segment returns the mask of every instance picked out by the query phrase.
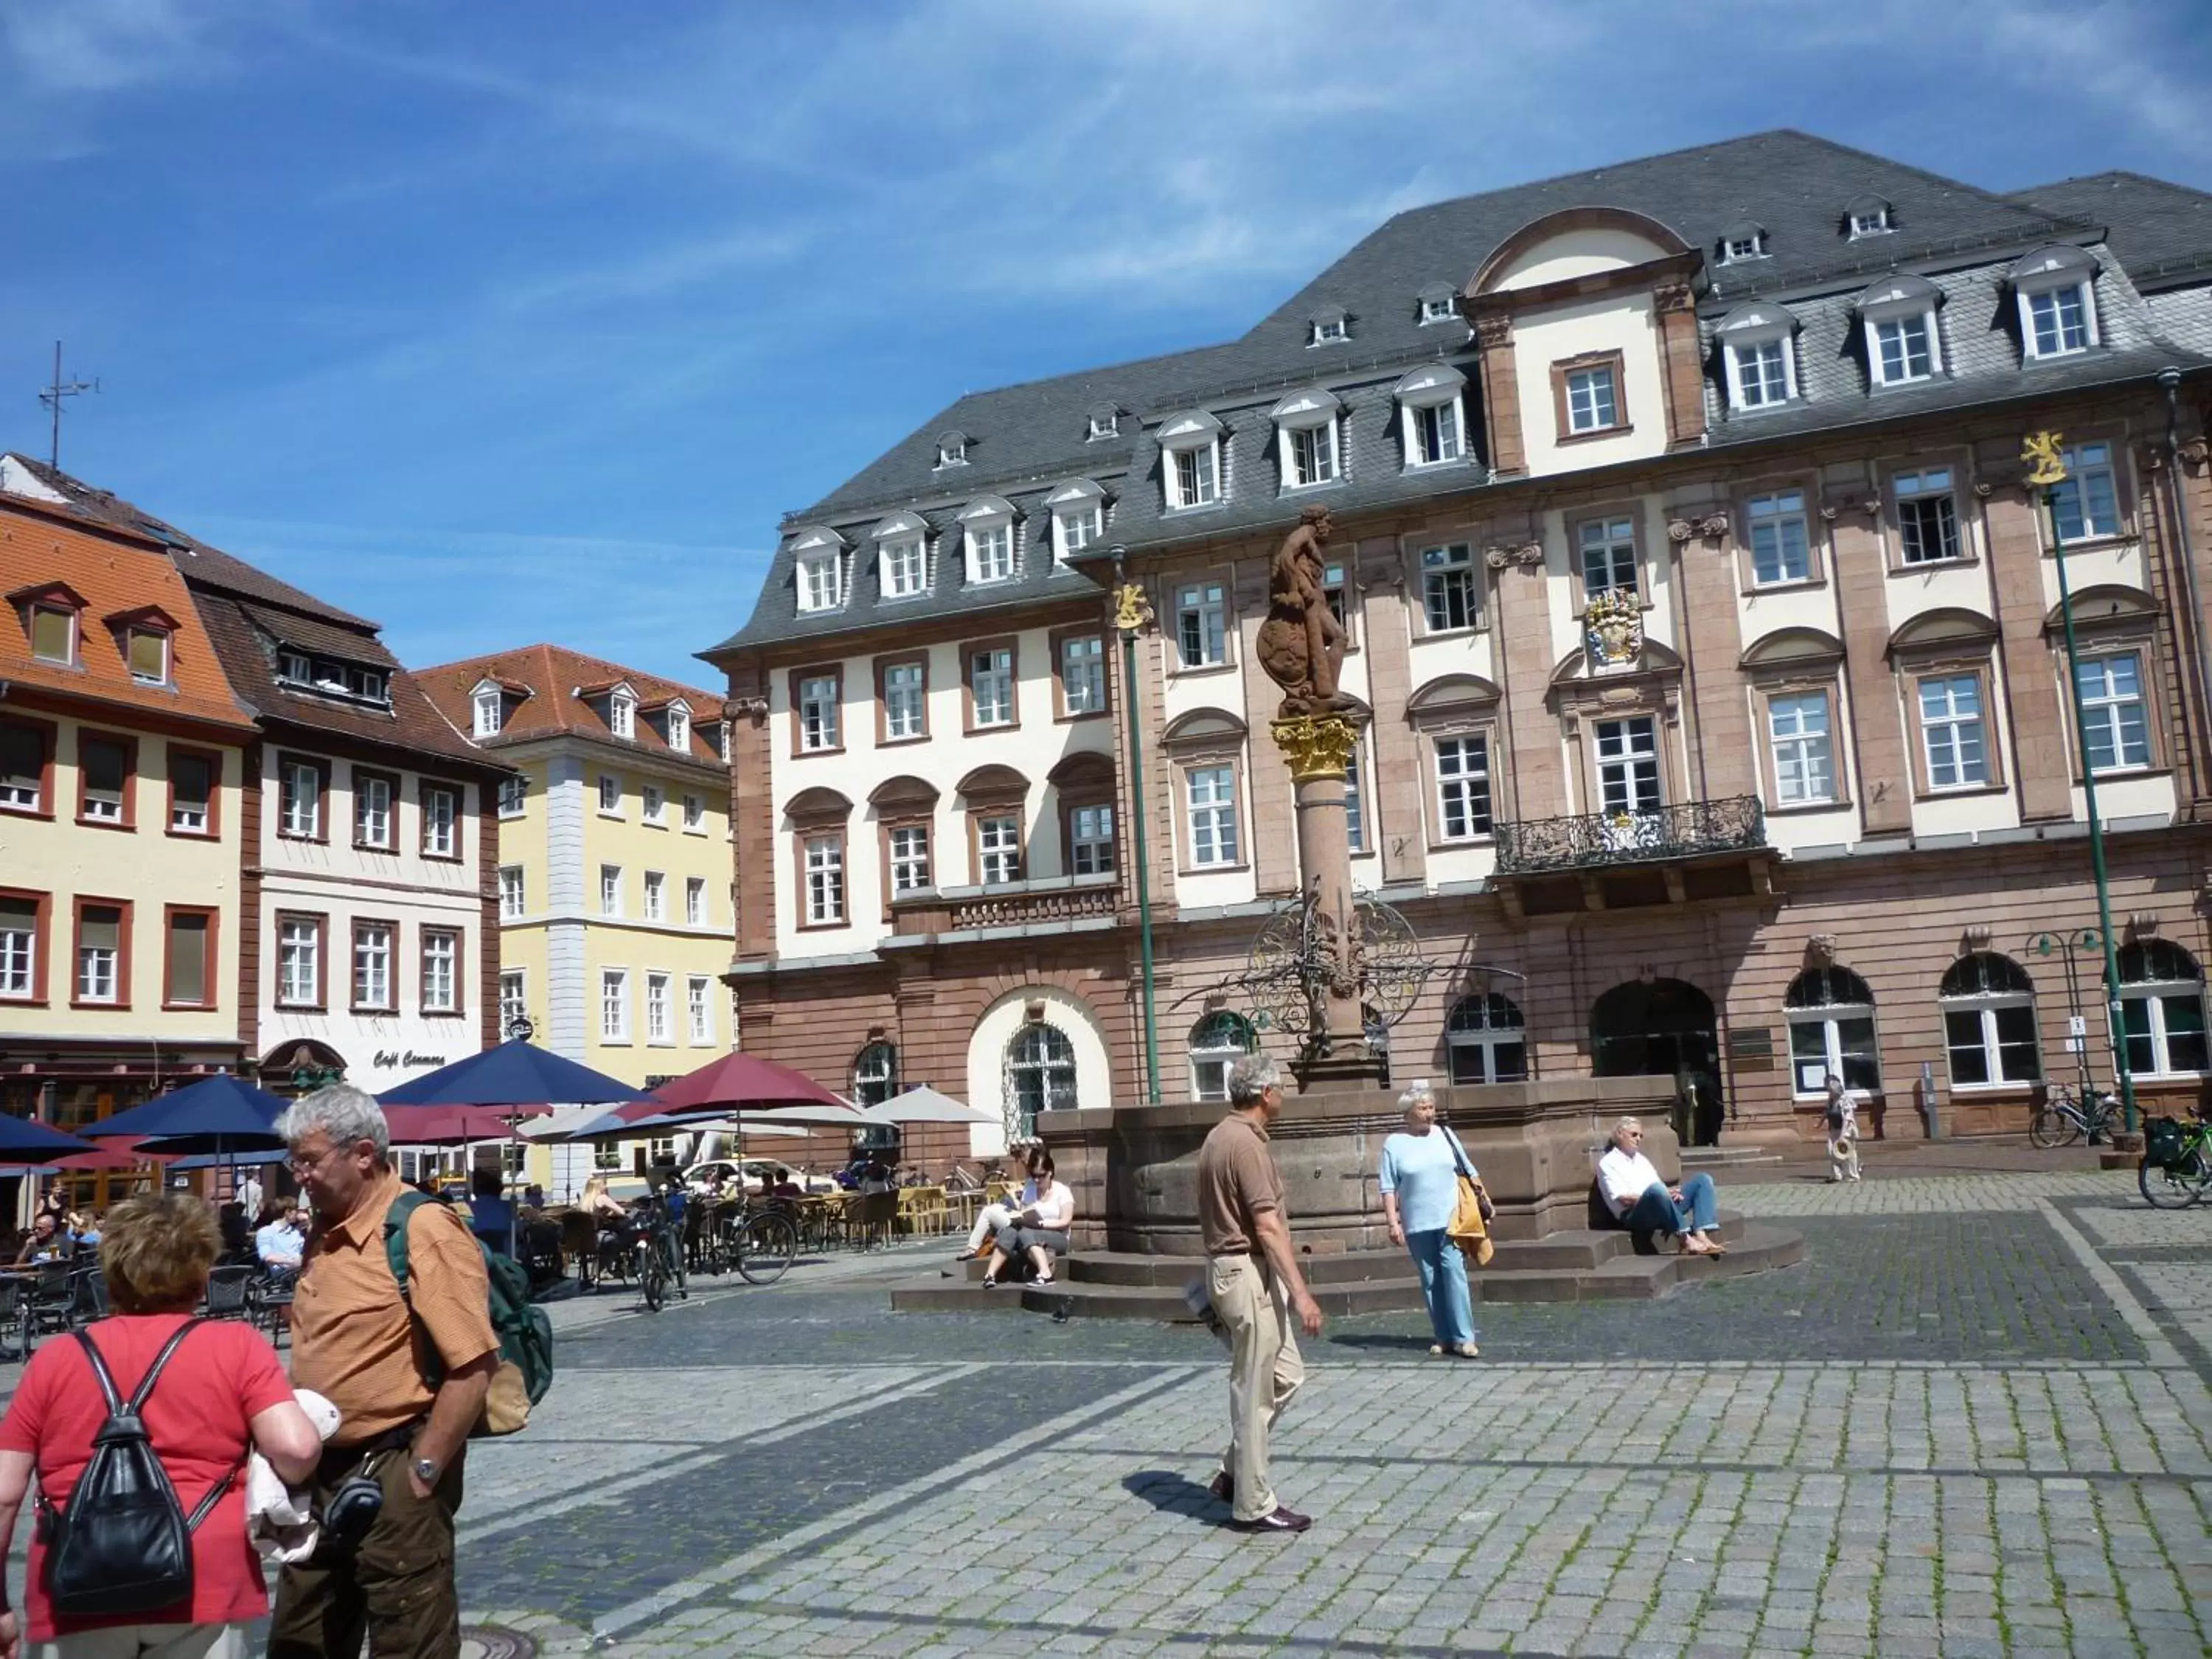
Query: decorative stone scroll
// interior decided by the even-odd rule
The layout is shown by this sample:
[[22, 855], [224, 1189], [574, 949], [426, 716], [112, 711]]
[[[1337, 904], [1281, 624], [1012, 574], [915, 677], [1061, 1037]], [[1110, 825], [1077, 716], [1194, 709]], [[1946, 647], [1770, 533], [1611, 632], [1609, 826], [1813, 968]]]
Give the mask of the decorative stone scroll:
[[1526, 569], [1540, 568], [1543, 561], [1543, 548], [1540, 542], [1531, 541], [1519, 544], [1496, 544], [1486, 547], [1485, 561], [1487, 567], [1493, 570], [1504, 568], [1510, 564]]

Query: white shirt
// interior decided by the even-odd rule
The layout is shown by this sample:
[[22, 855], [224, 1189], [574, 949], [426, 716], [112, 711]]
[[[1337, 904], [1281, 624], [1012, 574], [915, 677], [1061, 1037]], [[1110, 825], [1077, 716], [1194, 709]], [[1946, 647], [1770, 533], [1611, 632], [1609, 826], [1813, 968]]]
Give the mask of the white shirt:
[[1858, 1105], [1858, 1096], [1847, 1086], [1824, 1110], [1824, 1127], [1832, 1121], [1829, 1115], [1840, 1115], [1840, 1124], [1829, 1128], [1831, 1139], [1857, 1139], [1856, 1115]]
[[240, 1182], [237, 1190], [237, 1198], [243, 1206], [249, 1224], [258, 1222], [264, 1200], [264, 1189], [257, 1177], [247, 1176]]
[[1601, 1158], [1598, 1175], [1601, 1190], [1617, 1217], [1625, 1216], [1644, 1191], [1655, 1184], [1665, 1185], [1654, 1165], [1641, 1152], [1628, 1153], [1613, 1146]]
[[1054, 1178], [1041, 1189], [1034, 1180], [1024, 1186], [1020, 1209], [1034, 1208], [1038, 1214], [1037, 1228], [1043, 1231], [1060, 1231], [1067, 1230], [1072, 1223], [1074, 1207], [1072, 1189]]

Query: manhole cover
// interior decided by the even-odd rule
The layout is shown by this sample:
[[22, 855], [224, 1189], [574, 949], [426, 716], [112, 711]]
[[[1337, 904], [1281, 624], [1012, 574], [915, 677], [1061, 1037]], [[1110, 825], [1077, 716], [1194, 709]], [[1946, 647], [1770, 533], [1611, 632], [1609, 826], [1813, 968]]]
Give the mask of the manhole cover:
[[461, 1659], [535, 1659], [538, 1650], [535, 1642], [528, 1636], [501, 1626], [487, 1625], [463, 1625], [459, 1650]]

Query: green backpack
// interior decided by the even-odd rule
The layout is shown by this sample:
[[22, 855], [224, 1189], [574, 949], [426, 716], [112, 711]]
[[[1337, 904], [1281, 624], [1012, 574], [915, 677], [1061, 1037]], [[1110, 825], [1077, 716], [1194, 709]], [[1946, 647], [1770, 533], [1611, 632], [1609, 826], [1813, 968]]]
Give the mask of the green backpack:
[[[479, 1237], [477, 1242], [488, 1273], [489, 1320], [499, 1344], [501, 1363], [473, 1436], [505, 1436], [526, 1427], [530, 1410], [549, 1390], [554, 1376], [553, 1331], [545, 1310], [530, 1301], [528, 1272], [512, 1257], [490, 1250]], [[434, 1201], [419, 1192], [404, 1190], [392, 1201], [383, 1225], [389, 1268], [412, 1315], [406, 1227], [417, 1206]], [[434, 1345], [428, 1345], [430, 1370], [425, 1379], [434, 1389], [443, 1376]]]

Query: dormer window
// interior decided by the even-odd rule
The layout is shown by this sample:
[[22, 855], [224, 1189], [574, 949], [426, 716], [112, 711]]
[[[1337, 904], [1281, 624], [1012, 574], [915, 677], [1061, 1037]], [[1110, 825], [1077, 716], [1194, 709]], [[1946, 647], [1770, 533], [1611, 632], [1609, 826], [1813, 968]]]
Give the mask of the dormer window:
[[473, 735], [479, 738], [498, 735], [503, 723], [504, 700], [502, 692], [495, 686], [483, 686], [477, 690], [472, 696]]
[[49, 664], [73, 667], [80, 665], [82, 644], [80, 618], [85, 600], [64, 583], [57, 582], [21, 589], [7, 596], [19, 609], [33, 658]]
[[1776, 407], [1797, 397], [1794, 343], [1796, 320], [1793, 313], [1780, 306], [1761, 304], [1741, 307], [1723, 319], [1717, 331], [1723, 346], [1729, 404], [1734, 410], [1747, 411]]
[[1723, 233], [1720, 242], [1721, 263], [1735, 264], [1767, 257], [1766, 234], [1762, 227], [1752, 222], [1743, 221], [1729, 226]]
[[2015, 292], [2024, 358], [2034, 362], [2085, 353], [2099, 342], [2094, 298], [2094, 279], [2097, 267], [2094, 257], [2077, 246], [2054, 246], [2040, 250], [2015, 263], [2008, 275]]
[[1457, 290], [1449, 283], [1434, 283], [1422, 289], [1417, 295], [1417, 319], [1420, 326], [1448, 323], [1459, 319], [1460, 315], [1457, 306]]
[[621, 684], [606, 690], [606, 720], [611, 734], [617, 738], [634, 741], [635, 737], [635, 717], [638, 700], [634, 690], [626, 684]]
[[1936, 313], [1942, 293], [1925, 277], [1906, 275], [1887, 279], [1864, 292], [1855, 304], [1862, 319], [1870, 378], [1875, 386], [1889, 386], [1929, 380], [1942, 371], [1941, 341]]
[[1846, 206], [1844, 219], [1847, 236], [1853, 240], [1890, 234], [1893, 230], [1891, 204], [1879, 196], [1867, 195], [1853, 198]]
[[935, 464], [938, 468], [967, 465], [969, 440], [964, 433], [955, 430], [940, 434], [937, 441], [937, 459]]
[[301, 686], [311, 685], [313, 680], [313, 660], [304, 653], [289, 649], [280, 649], [278, 654], [278, 677], [281, 680]]
[[125, 629], [125, 651], [132, 678], [137, 684], [153, 686], [167, 685], [170, 678], [170, 635], [167, 631], [146, 627], [135, 627]]
[[727, 764], [731, 761], [732, 729], [730, 721], [717, 721], [713, 729], [712, 744], [723, 763]]
[[1048, 496], [1046, 505], [1051, 515], [1054, 562], [1061, 563], [1102, 539], [1105, 526], [1105, 503], [1103, 489], [1090, 479], [1076, 479], [1060, 486]]
[[1316, 388], [1282, 399], [1270, 413], [1279, 431], [1282, 487], [1286, 490], [1310, 488], [1334, 482], [1342, 475], [1340, 426], [1342, 402], [1327, 390]]
[[1346, 342], [1349, 338], [1348, 315], [1342, 307], [1331, 307], [1316, 313], [1309, 319], [1309, 347], [1316, 347]]
[[845, 540], [836, 531], [813, 527], [800, 533], [793, 544], [797, 610], [803, 614], [834, 611], [844, 603]]
[[1088, 412], [1086, 441], [1097, 441], [1116, 438], [1120, 433], [1120, 422], [1122, 412], [1117, 405], [1105, 404], [1094, 407]]
[[1160, 430], [1164, 495], [1169, 509], [1183, 509], [1215, 504], [1223, 499], [1222, 447], [1224, 429], [1220, 422], [1210, 414], [1196, 411], [1169, 420]]
[[388, 708], [390, 704], [389, 674], [383, 668], [311, 654], [295, 647], [279, 645], [276, 653], [277, 680], [288, 689]]
[[1449, 364], [1435, 364], [1407, 374], [1399, 380], [1394, 392], [1401, 409], [1402, 438], [1407, 468], [1437, 465], [1462, 459], [1466, 453], [1463, 395], [1467, 377]]
[[927, 543], [928, 526], [926, 520], [912, 512], [898, 512], [879, 522], [871, 534], [877, 547], [878, 585], [882, 597], [890, 599], [911, 598], [925, 592], [927, 585]]
[[671, 706], [666, 715], [666, 741], [670, 750], [680, 752], [689, 752], [690, 736], [690, 714], [686, 707], [679, 703]]
[[958, 516], [965, 550], [966, 580], [971, 584], [985, 584], [1011, 580], [1016, 574], [1014, 515], [1011, 504], [1000, 498], [986, 496], [969, 504]]

